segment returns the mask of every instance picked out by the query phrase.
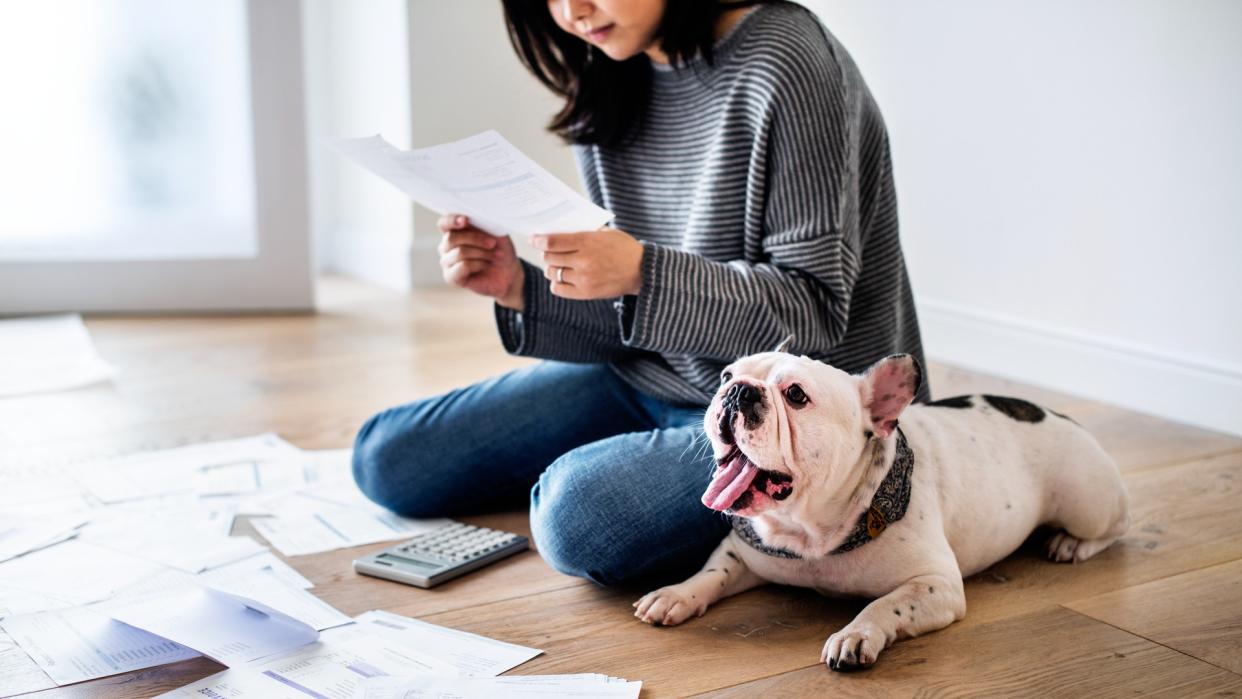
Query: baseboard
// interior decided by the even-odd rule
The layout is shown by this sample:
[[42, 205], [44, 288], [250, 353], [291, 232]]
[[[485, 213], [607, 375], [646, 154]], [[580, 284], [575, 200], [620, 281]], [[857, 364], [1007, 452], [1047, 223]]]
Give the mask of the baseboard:
[[1075, 395], [1242, 437], [1242, 367], [1206, 362], [1104, 338], [1046, 326], [1018, 318], [963, 307], [957, 304], [926, 298], [917, 303], [925, 351], [931, 359]]

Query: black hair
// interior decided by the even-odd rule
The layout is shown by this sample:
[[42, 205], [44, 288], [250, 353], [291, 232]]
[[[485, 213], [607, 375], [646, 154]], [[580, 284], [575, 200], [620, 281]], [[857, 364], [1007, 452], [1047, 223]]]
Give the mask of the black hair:
[[[623, 61], [614, 61], [583, 40], [562, 30], [553, 19], [547, 0], [502, 0], [509, 38], [521, 61], [539, 81], [565, 100], [565, 104], [548, 125], [548, 129], [571, 143], [618, 145], [640, 125], [648, 103], [652, 70], [647, 57], [642, 53]], [[717, 19], [727, 10], [761, 3], [766, 0], [668, 0], [657, 34], [661, 48], [675, 68], [684, 68], [691, 59], [701, 56], [707, 65], [711, 65]]]

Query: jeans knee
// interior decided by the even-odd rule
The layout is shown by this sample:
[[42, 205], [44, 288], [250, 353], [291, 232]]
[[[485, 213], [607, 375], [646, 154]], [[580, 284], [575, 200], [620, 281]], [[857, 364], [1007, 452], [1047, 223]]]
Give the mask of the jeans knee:
[[572, 468], [556, 468], [565, 460], [563, 456], [543, 473], [531, 491], [530, 516], [531, 533], [540, 554], [551, 567], [564, 574], [588, 579], [600, 585], [614, 585], [631, 578], [632, 571], [624, 570], [626, 557], [618, 545], [609, 545], [608, 529], [625, 523], [616, 521], [616, 514], [609, 511], [606, 504], [595, 501], [589, 488], [583, 488]]
[[417, 496], [425, 490], [414, 486], [423, 468], [416, 456], [404, 447], [399, 432], [387, 422], [389, 411], [383, 411], [366, 421], [356, 436], [352, 458], [352, 474], [360, 490], [375, 503], [401, 515], [412, 517], [433, 517], [442, 516], [435, 509], [435, 503], [426, 501]]

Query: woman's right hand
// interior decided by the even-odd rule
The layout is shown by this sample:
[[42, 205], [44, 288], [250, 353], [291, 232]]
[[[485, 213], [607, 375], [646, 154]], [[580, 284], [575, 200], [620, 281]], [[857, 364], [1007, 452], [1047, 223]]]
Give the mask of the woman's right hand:
[[509, 236], [494, 236], [472, 226], [466, 216], [458, 214], [446, 214], [439, 219], [438, 225], [443, 235], [438, 247], [443, 277], [448, 283], [494, 299], [499, 304], [519, 311], [523, 310], [523, 288], [525, 272]]

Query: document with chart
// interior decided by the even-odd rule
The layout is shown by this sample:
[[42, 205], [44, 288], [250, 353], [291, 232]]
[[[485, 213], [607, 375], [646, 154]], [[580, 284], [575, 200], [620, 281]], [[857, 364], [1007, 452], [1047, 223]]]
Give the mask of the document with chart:
[[379, 136], [339, 141], [334, 147], [348, 159], [388, 181], [420, 204], [438, 213], [466, 214], [477, 227], [497, 235], [521, 235], [595, 230], [611, 220], [614, 215], [589, 201], [521, 152], [495, 131], [487, 131], [462, 140], [424, 148], [401, 151]]

